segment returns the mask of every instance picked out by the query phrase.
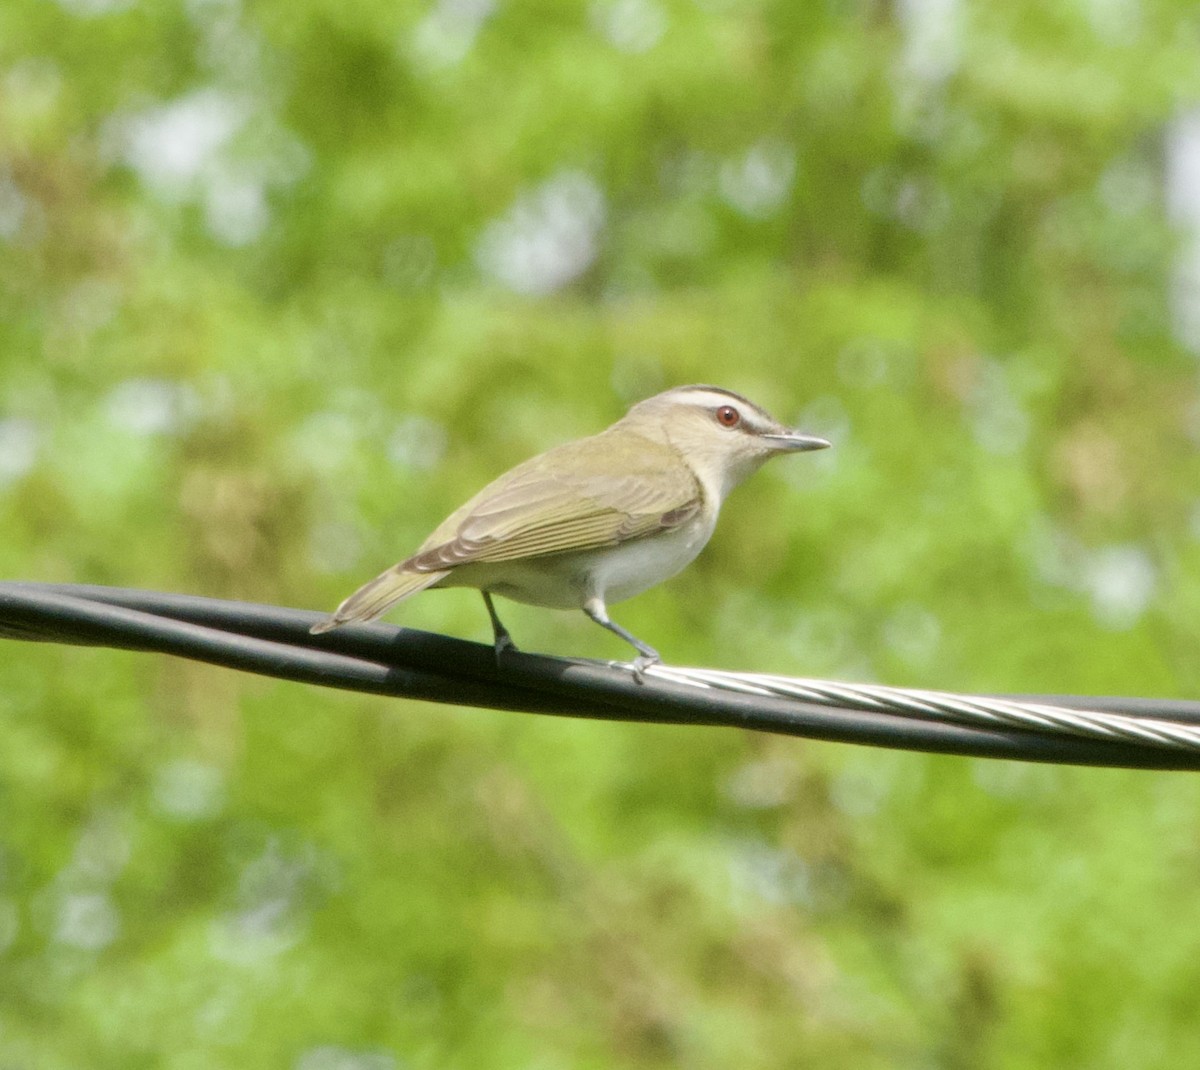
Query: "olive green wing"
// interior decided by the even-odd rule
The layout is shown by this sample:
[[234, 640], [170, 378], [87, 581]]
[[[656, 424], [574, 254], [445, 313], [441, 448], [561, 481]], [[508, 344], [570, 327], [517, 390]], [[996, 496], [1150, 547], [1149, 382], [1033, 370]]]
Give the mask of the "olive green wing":
[[561, 446], [522, 464], [487, 487], [436, 530], [416, 554], [399, 567], [407, 572], [439, 572], [469, 563], [499, 562], [612, 547], [629, 540], [672, 530], [697, 515], [703, 504], [703, 491], [698, 481], [673, 448], [625, 432], [621, 435], [603, 434]]

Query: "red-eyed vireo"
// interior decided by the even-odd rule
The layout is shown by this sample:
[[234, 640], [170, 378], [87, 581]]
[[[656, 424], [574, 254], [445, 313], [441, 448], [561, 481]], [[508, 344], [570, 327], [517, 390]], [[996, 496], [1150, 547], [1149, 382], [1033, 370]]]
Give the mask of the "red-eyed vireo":
[[626, 640], [639, 652], [633, 666], [638, 677], [660, 654], [607, 617], [607, 603], [625, 600], [678, 573], [696, 557], [712, 534], [722, 502], [730, 490], [777, 454], [826, 448], [827, 440], [788, 429], [746, 398], [718, 387], [697, 385], [673, 388], [634, 405], [626, 416], [599, 434], [555, 447], [500, 476], [444, 521], [412, 555], [355, 591], [327, 618], [310, 628], [315, 635], [351, 622], [371, 621], [414, 593], [433, 587], [475, 587], [482, 593], [493, 626], [497, 656], [514, 644], [495, 612], [492, 593], [541, 607], [580, 608], [594, 621]]

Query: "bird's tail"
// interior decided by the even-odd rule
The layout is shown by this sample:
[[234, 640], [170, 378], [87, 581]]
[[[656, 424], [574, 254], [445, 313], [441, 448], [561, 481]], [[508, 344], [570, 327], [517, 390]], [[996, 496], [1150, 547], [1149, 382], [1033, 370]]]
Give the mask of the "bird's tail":
[[396, 565], [365, 584], [343, 601], [331, 615], [310, 628], [310, 634], [320, 634], [350, 622], [364, 622], [374, 620], [400, 601], [435, 584], [447, 575], [448, 571], [418, 572], [404, 570], [402, 565]]

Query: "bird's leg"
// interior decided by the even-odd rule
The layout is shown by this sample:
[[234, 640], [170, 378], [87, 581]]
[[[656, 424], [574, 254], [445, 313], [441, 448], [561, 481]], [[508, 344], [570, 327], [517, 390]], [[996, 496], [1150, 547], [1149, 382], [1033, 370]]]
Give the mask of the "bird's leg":
[[486, 591], [481, 591], [491, 622], [494, 634], [494, 647], [498, 666], [503, 653], [507, 650], [517, 650], [509, 632], [500, 620], [494, 606], [490, 593]]
[[633, 662], [634, 679], [639, 683], [643, 683], [645, 670], [661, 661], [661, 657], [656, 650], [634, 636], [628, 631], [610, 619], [603, 598], [593, 597], [584, 604], [583, 610], [588, 617], [598, 624], [617, 635], [635, 648], [639, 655]]

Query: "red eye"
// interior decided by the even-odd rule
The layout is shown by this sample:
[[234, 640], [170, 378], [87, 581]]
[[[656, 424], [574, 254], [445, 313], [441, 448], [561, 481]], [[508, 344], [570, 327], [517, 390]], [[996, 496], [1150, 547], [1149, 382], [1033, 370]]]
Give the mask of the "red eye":
[[741, 419], [740, 413], [734, 407], [726, 405], [717, 409], [715, 415], [717, 420], [723, 427], [730, 428], [734, 428], [740, 423]]

